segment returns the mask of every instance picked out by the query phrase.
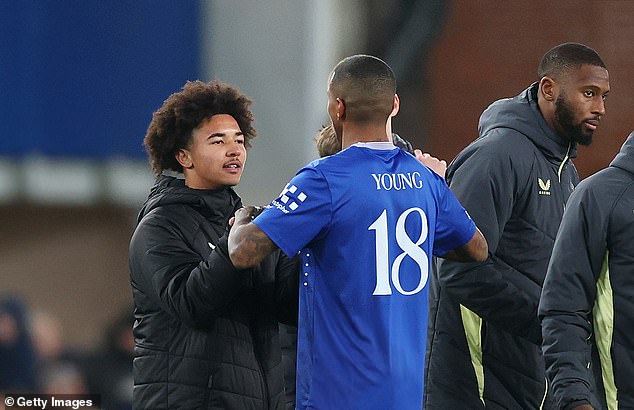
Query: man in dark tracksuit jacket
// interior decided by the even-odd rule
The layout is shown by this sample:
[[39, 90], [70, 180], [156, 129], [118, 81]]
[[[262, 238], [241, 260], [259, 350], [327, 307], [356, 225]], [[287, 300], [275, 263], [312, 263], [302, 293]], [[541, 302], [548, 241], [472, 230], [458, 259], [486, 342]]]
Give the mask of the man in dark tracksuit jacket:
[[[479, 137], [459, 154], [448, 168], [447, 179], [453, 192], [483, 232], [489, 244], [489, 258], [485, 263], [461, 264], [440, 260], [436, 275], [432, 275], [430, 293], [430, 325], [428, 341], [425, 409], [537, 409], [543, 406], [547, 390], [541, 353], [541, 331], [537, 310], [542, 285], [565, 204], [578, 180], [578, 174], [570, 159], [576, 156], [577, 141], [587, 142], [604, 111], [603, 96], [609, 88], [607, 71], [594, 51], [584, 46], [564, 44], [558, 47], [596, 56], [598, 60], [573, 58], [567, 69], [554, 72], [540, 64], [540, 80], [516, 97], [497, 101], [484, 111], [479, 122]], [[584, 98], [581, 85], [593, 88]], [[564, 78], [570, 79], [566, 86], [562, 85]]]
[[[539, 308], [543, 332], [543, 347], [547, 373], [559, 409], [593, 408], [579, 406], [591, 404], [598, 409], [634, 409], [634, 342], [631, 335], [634, 325], [634, 187], [634, 131], [629, 137], [609, 167], [582, 181], [570, 198], [556, 241], [544, 286]], [[595, 362], [597, 349], [601, 360]]]

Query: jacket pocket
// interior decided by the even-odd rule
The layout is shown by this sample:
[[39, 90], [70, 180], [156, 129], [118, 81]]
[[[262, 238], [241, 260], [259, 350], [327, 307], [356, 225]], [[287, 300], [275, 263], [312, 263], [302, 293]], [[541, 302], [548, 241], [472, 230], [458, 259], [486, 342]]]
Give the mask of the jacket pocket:
[[137, 345], [135, 348], [135, 356], [133, 360], [133, 372], [134, 384], [137, 385], [152, 383], [163, 383], [168, 381], [168, 363], [167, 352], [163, 350], [158, 350], [144, 347]]

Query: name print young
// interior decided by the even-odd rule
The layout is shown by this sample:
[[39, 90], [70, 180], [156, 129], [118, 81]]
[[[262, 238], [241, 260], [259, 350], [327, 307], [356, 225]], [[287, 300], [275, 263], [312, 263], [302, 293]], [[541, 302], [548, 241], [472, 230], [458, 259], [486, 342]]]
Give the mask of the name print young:
[[394, 190], [413, 189], [420, 189], [423, 185], [421, 178], [420, 172], [416, 171], [415, 172], [399, 173], [395, 174], [393, 173], [371, 174], [376, 184], [376, 189], [381, 190], [382, 189], [388, 191], [394, 189]]

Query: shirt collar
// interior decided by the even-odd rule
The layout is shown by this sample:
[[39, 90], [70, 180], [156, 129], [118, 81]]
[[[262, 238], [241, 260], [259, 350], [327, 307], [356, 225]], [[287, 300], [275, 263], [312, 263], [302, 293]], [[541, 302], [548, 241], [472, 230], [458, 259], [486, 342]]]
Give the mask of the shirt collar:
[[353, 146], [378, 150], [392, 150], [396, 148], [396, 146], [391, 142], [387, 141], [383, 141], [381, 142], [358, 142], [351, 145], [352, 146]]

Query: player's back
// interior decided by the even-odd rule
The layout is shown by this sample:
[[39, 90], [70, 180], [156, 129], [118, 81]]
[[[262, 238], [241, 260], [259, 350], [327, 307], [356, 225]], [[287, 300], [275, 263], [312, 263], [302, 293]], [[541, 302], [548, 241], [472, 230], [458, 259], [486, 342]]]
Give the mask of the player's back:
[[303, 317], [310, 321], [316, 337], [306, 338], [309, 345], [300, 347], [312, 352], [312, 377], [309, 394], [328, 408], [398, 409], [421, 408], [427, 315], [427, 285], [435, 231], [439, 188], [444, 181], [418, 162], [414, 157], [399, 149], [383, 150], [353, 146], [338, 154], [317, 163], [314, 168], [325, 177], [331, 197], [331, 221], [326, 229], [302, 252], [303, 256], [312, 252], [310, 263], [305, 296], [302, 301], [311, 313]]
[[422, 407], [427, 318], [427, 285], [432, 254], [441, 255], [466, 243], [474, 234], [475, 226], [447, 187], [444, 180], [422, 165], [411, 155], [386, 143], [354, 144], [333, 156], [313, 162], [300, 170], [280, 194], [254, 222], [279, 247], [289, 256], [300, 254], [302, 268], [301, 277], [298, 338], [297, 407], [301, 409], [418, 409]]

